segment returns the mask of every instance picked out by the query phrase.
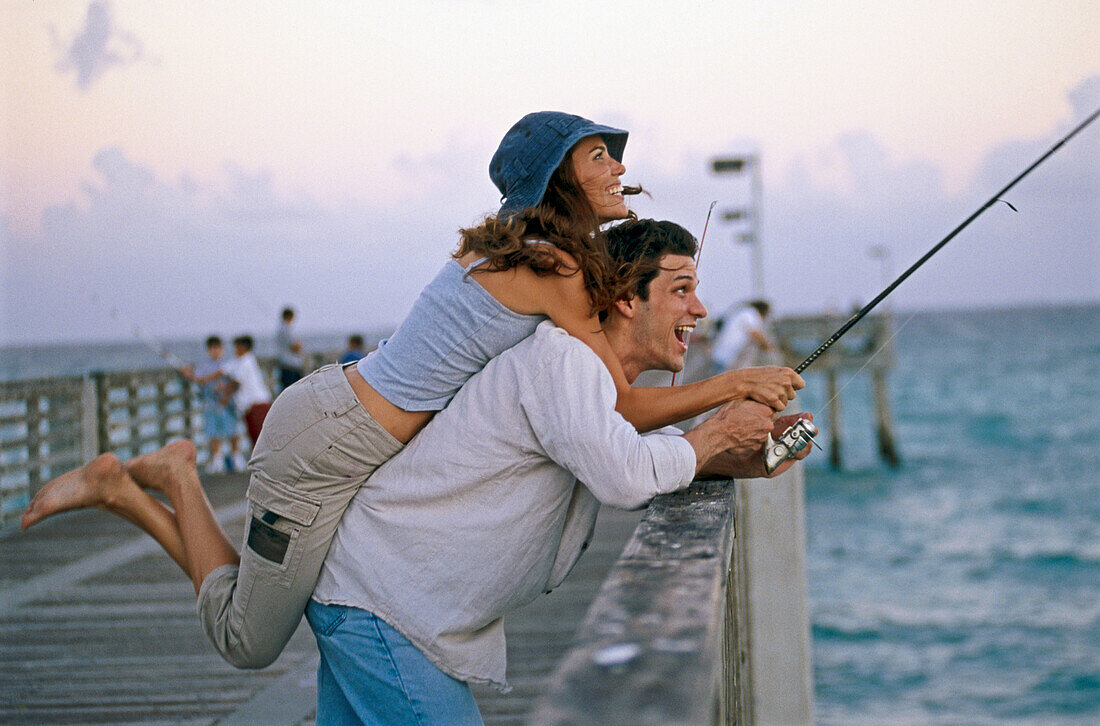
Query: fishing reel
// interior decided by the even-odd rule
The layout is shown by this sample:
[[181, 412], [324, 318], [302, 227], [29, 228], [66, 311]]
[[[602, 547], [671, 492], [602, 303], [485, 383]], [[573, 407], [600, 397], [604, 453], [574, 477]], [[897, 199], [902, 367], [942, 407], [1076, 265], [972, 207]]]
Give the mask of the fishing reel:
[[812, 437], [818, 433], [818, 428], [810, 421], [806, 419], [800, 419], [781, 435], [778, 441], [773, 440], [770, 434], [765, 448], [764, 457], [765, 472], [771, 475], [783, 462], [799, 453], [810, 443], [817, 444]]

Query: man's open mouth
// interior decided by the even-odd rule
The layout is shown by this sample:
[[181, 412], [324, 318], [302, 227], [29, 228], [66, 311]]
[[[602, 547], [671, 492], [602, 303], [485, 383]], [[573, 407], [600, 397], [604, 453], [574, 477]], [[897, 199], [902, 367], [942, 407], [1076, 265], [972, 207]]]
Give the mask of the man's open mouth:
[[674, 328], [674, 333], [677, 340], [683, 347], [685, 350], [687, 349], [689, 337], [694, 327], [689, 325], [679, 325]]

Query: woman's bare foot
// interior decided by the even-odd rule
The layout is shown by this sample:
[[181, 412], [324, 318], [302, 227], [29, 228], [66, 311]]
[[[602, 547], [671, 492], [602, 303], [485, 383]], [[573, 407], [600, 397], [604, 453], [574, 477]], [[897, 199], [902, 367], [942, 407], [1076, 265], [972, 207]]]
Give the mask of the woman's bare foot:
[[122, 509], [126, 500], [140, 491], [134, 481], [126, 472], [115, 454], [107, 453], [97, 457], [84, 466], [66, 473], [48, 482], [36, 494], [22, 516], [20, 528], [24, 529], [58, 512], [94, 506], [114, 511]]
[[183, 480], [194, 477], [197, 482], [198, 477], [196, 465], [196, 448], [193, 442], [187, 439], [181, 439], [170, 443], [150, 453], [141, 455], [130, 460], [123, 467], [138, 485], [144, 488], [158, 490], [170, 496]]

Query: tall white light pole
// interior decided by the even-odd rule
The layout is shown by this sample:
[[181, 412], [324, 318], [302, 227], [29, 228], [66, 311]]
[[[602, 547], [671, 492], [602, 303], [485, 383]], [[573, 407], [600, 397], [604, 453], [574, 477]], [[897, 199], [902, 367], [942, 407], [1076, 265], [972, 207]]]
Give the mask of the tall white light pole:
[[762, 204], [762, 184], [760, 154], [737, 157], [725, 157], [717, 158], [712, 161], [712, 169], [715, 174], [741, 174], [747, 169], [751, 174], [750, 181], [750, 199], [747, 208], [726, 210], [723, 214], [723, 220], [730, 221], [748, 220], [748, 230], [737, 234], [736, 241], [750, 245], [751, 285], [754, 299], [764, 299], [764, 277], [761, 242]]
[[[890, 248], [880, 244], [869, 246], [866, 251], [867, 256], [875, 260], [879, 261], [879, 270], [881, 285], [883, 289], [887, 286], [892, 278], [891, 264], [890, 260], [891, 252]], [[890, 300], [884, 301], [883, 309], [888, 310], [890, 306]]]

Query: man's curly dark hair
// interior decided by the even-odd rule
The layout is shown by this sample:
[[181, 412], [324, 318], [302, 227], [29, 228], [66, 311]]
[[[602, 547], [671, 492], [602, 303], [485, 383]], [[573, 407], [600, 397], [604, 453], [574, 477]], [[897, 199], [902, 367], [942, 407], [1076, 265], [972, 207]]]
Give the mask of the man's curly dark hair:
[[632, 277], [637, 280], [633, 293], [643, 300], [648, 300], [650, 283], [660, 272], [660, 259], [667, 254], [695, 257], [698, 242], [684, 227], [670, 221], [647, 219], [627, 220], [607, 230], [605, 235], [608, 251], [614, 265], [619, 267], [621, 277], [628, 278]]

